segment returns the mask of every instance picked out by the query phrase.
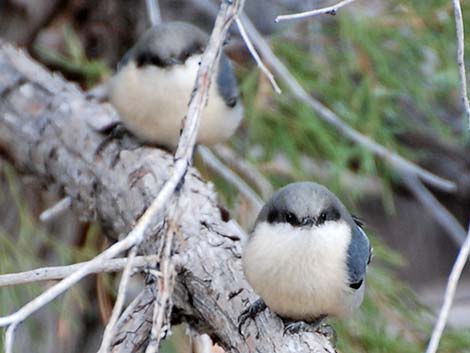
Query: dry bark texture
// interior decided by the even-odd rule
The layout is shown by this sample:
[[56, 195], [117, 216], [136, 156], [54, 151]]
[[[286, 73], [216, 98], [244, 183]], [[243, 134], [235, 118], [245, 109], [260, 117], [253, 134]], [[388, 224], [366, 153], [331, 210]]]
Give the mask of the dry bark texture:
[[[114, 111], [108, 106], [87, 100], [80, 89], [57, 75], [52, 75], [21, 52], [9, 45], [0, 42], [0, 154], [11, 161], [18, 170], [35, 175], [47, 185], [58, 185], [73, 198], [73, 207], [85, 219], [98, 220], [110, 235], [117, 236], [127, 233], [137, 219], [151, 202], [161, 186], [171, 173], [173, 157], [166, 152], [153, 148], [139, 146], [130, 139], [130, 147], [122, 148], [119, 142], [113, 142], [97, 156], [96, 151], [104, 136], [100, 131], [117, 119]], [[173, 320], [188, 322], [199, 331], [209, 333], [215, 341], [230, 352], [279, 352], [304, 351], [321, 353], [335, 351], [324, 336], [307, 332], [283, 336], [283, 323], [267, 310], [245, 329], [245, 338], [237, 333], [237, 318], [245, 306], [256, 298], [243, 277], [240, 258], [242, 242], [221, 219], [215, 194], [210, 184], [205, 182], [194, 169], [189, 169], [181, 193], [184, 209], [178, 223], [174, 252], [178, 255], [178, 272], [173, 299]], [[149, 282], [127, 319], [120, 324], [114, 343], [114, 352], [141, 352], [149, 335], [153, 304], [156, 288]], [[154, 242], [146, 242], [141, 250], [146, 253], [153, 251]], [[154, 228], [156, 242], [162, 227]]]

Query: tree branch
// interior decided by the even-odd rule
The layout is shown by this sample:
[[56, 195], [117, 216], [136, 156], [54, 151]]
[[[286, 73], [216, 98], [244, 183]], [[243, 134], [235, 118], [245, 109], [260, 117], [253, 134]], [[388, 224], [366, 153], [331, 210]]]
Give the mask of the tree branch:
[[273, 194], [273, 187], [270, 181], [259, 171], [257, 167], [237, 154], [233, 149], [225, 145], [220, 144], [212, 147], [212, 149], [219, 158], [226, 164], [245, 178], [248, 182], [253, 184], [259, 191], [264, 200], [268, 199]]
[[455, 218], [415, 176], [407, 176], [405, 175], [403, 179], [408, 188], [433, 216], [437, 221], [446, 231], [457, 246], [461, 246], [465, 240], [466, 231]]
[[225, 166], [210, 150], [210, 149], [202, 145], [198, 146], [198, 150], [204, 162], [212, 169], [218, 174], [235, 187], [251, 204], [253, 208], [253, 213], [257, 214], [261, 209], [264, 204], [262, 200], [254, 190], [242, 179], [230, 169]]

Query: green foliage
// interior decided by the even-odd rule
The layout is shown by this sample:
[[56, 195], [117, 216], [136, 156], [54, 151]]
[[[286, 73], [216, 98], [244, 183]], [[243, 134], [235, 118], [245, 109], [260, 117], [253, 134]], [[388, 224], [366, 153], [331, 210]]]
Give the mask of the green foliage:
[[65, 44], [64, 53], [57, 51], [38, 45], [33, 46], [35, 51], [42, 61], [78, 81], [84, 84], [85, 88], [89, 88], [96, 84], [104, 78], [108, 76], [111, 71], [103, 60], [91, 60], [86, 57], [81, 43], [76, 33], [70, 26], [66, 26], [64, 30], [64, 40]]

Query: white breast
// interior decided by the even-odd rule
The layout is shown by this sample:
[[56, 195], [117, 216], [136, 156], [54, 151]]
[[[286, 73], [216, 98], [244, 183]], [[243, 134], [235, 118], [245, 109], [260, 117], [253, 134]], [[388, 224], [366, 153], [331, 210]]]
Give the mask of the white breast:
[[283, 317], [299, 320], [311, 320], [323, 314], [338, 316], [346, 315], [359, 306], [362, 301], [364, 284], [360, 290], [355, 291], [349, 287], [346, 261], [347, 255], [347, 250], [351, 236], [350, 228], [345, 222], [326, 222], [322, 227], [313, 227], [307, 230], [292, 227], [288, 224], [277, 224], [259, 223], [244, 250], [243, 259], [244, 272], [249, 283], [271, 309]]
[[[172, 147], [176, 146], [179, 138], [182, 121], [187, 112], [190, 96], [193, 89], [200, 60], [200, 56], [195, 56], [188, 59], [185, 64], [167, 68], [161, 68], [150, 65], [137, 69], [135, 62], [130, 62], [114, 77], [111, 85], [110, 100], [117, 110], [126, 127], [137, 136], [147, 141]], [[210, 88], [208, 104], [204, 109], [197, 141], [204, 144], [212, 144], [224, 141], [231, 137], [241, 121], [243, 110], [240, 102], [233, 108], [229, 108], [217, 92], [217, 85], [215, 80]]]

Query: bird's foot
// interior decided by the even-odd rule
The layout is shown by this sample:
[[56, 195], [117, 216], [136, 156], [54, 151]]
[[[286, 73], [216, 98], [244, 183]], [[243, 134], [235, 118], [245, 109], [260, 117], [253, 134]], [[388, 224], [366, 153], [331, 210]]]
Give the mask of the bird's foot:
[[322, 322], [327, 316], [328, 315], [321, 315], [315, 319], [314, 320], [309, 322], [301, 321], [286, 321], [284, 320], [285, 327], [284, 328], [284, 335], [287, 334], [295, 334], [301, 331], [316, 332], [318, 332], [318, 328], [319, 329]]
[[242, 329], [245, 322], [249, 319], [255, 319], [256, 316], [267, 308], [267, 307], [263, 300], [262, 299], [258, 299], [247, 308], [241, 313], [238, 319], [238, 330], [241, 336], [245, 336], [243, 335], [243, 331]]
[[108, 134], [105, 137], [98, 146], [95, 152], [95, 156], [99, 156], [104, 149], [114, 140], [117, 139], [121, 139], [124, 135], [129, 133], [127, 129], [125, 127], [121, 122], [117, 122], [117, 123], [109, 127], [106, 131], [102, 131], [104, 134]]
[[317, 328], [316, 332], [322, 335], [329, 340], [334, 349], [336, 347], [337, 339], [337, 334], [335, 330], [331, 325], [327, 324], [322, 324]]

